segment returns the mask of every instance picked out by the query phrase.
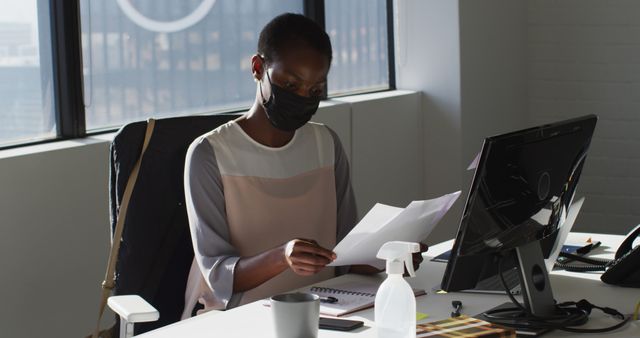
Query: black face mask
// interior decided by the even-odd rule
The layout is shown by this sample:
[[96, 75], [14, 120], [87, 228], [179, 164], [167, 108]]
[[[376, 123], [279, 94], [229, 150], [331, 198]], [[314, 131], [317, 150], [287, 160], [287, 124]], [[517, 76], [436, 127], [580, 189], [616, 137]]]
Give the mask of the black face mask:
[[262, 87], [260, 84], [260, 89], [264, 107], [269, 121], [276, 128], [285, 131], [293, 131], [301, 127], [308, 122], [315, 113], [319, 105], [320, 98], [316, 97], [304, 97], [288, 91], [283, 88], [272, 83], [267, 72], [265, 72], [271, 87], [271, 96], [267, 101], [262, 94]]

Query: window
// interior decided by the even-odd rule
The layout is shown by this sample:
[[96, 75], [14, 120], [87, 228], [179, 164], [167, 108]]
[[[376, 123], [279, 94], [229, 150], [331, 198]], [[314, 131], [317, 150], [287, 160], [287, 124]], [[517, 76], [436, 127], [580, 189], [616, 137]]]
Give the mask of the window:
[[0, 146], [27, 142], [56, 136], [56, 129], [52, 89], [52, 63], [50, 42], [51, 38], [49, 27], [49, 9], [46, 1], [28, 0], [15, 1], [9, 0], [0, 0], [0, 5], [3, 9], [0, 13]]
[[331, 39], [333, 50], [333, 60], [328, 85], [329, 95], [335, 95], [353, 92], [389, 89], [389, 58], [386, 0], [325, 0], [325, 28]]
[[[294, 0], [191, 0], [187, 1], [157, 0], [81, 0], [81, 12], [86, 122], [88, 130], [115, 126], [153, 116], [160, 117], [184, 115], [249, 106], [255, 93], [255, 83], [251, 81], [250, 58], [255, 52], [259, 31], [272, 17], [284, 12], [303, 12], [302, 2]], [[183, 20], [183, 27], [169, 27]], [[200, 12], [202, 17], [194, 16]]]
[[332, 41], [334, 55], [328, 86], [329, 96], [393, 88], [391, 33], [388, 29], [390, 0], [59, 0], [0, 0], [3, 9], [0, 18], [0, 149], [45, 140], [82, 137], [88, 133], [113, 130], [129, 122], [142, 120], [152, 116], [157, 118], [195, 114], [203, 114], [245, 109], [252, 103], [255, 93], [255, 83], [251, 81], [250, 58], [255, 52], [260, 29], [272, 18], [284, 12], [305, 13], [324, 25]]

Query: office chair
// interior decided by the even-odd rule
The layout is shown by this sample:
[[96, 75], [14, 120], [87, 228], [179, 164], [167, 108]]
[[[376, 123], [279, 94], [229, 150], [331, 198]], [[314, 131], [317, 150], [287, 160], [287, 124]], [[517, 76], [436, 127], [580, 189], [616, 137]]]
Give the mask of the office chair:
[[[140, 164], [137, 180], [133, 189], [126, 216], [115, 272], [114, 296], [109, 299], [108, 304], [120, 317], [115, 321], [122, 321], [119, 326], [126, 332], [120, 332], [121, 337], [133, 335], [133, 323], [142, 323], [135, 326], [135, 334], [140, 334], [180, 320], [184, 305], [184, 294], [189, 271], [193, 257], [193, 251], [184, 199], [183, 172], [187, 148], [195, 138], [239, 116], [237, 115], [213, 115], [170, 118], [156, 120], [152, 135]], [[134, 165], [140, 154], [147, 127], [147, 121], [127, 124], [119, 130], [111, 145], [110, 152], [110, 207], [111, 235], [113, 236], [124, 191]]]

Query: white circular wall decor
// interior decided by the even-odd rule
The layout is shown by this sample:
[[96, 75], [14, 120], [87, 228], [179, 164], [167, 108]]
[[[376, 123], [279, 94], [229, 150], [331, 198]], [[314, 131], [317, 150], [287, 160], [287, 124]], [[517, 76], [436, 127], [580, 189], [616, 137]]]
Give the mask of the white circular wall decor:
[[184, 17], [173, 21], [160, 21], [151, 19], [143, 15], [131, 4], [131, 0], [116, 0], [119, 7], [129, 19], [139, 26], [151, 31], [163, 33], [170, 33], [180, 31], [188, 28], [200, 22], [210, 11], [216, 2], [216, 0], [203, 0], [191, 13]]

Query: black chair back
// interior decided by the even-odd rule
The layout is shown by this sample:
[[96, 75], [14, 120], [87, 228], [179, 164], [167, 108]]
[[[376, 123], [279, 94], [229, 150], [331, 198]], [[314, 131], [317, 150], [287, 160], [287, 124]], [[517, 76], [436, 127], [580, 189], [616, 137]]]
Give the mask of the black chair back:
[[[237, 115], [213, 115], [209, 116], [193, 116], [161, 119], [157, 120], [152, 137], [142, 161], [137, 182], [131, 197], [116, 268], [116, 278], [115, 295], [138, 294], [160, 311], [160, 318], [157, 322], [136, 324], [136, 335], [178, 321], [183, 311], [186, 283], [193, 256], [193, 251], [185, 205], [183, 178], [186, 150], [195, 138], [239, 116]], [[122, 197], [128, 178], [141, 150], [147, 123], [143, 121], [128, 124], [121, 128], [112, 142], [110, 152], [110, 208], [111, 230], [113, 234]]]

